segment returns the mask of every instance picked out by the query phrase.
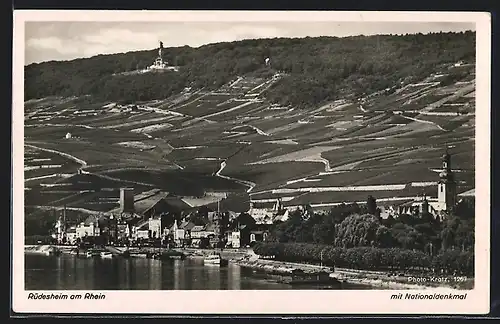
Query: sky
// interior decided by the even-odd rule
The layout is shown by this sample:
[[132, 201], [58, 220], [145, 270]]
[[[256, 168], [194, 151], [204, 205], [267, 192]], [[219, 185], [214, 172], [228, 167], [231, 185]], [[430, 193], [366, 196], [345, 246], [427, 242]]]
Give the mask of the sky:
[[158, 47], [158, 42], [162, 41], [165, 47], [174, 47], [187, 45], [195, 47], [211, 43], [249, 39], [284, 37], [303, 37], [332, 36], [341, 37], [359, 35], [392, 34], [407, 34], [437, 32], [457, 32], [475, 29], [475, 23], [449, 22], [324, 22], [319, 21], [299, 22], [153, 22], [75, 22], [63, 21], [55, 22], [41, 21], [37, 22], [31, 21], [25, 23], [25, 64], [36, 63], [53, 60], [66, 60], [103, 54], [108, 54], [142, 50], [150, 50]]

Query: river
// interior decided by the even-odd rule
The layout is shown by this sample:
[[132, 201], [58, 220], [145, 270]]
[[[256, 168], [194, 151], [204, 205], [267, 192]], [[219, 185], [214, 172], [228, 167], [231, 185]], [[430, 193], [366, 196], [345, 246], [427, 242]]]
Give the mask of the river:
[[[115, 258], [111, 259], [89, 258], [79, 258], [73, 255], [48, 256], [35, 254], [25, 254], [25, 290], [32, 290], [253, 290], [274, 290], [293, 289], [289, 285], [273, 282], [272, 278], [257, 275], [250, 270], [231, 263], [226, 267], [204, 265], [202, 259], [170, 260], [160, 260], [141, 258]], [[370, 289], [370, 287], [350, 284], [343, 284], [342, 289]], [[311, 285], [299, 287], [303, 289], [319, 289], [324, 287]]]

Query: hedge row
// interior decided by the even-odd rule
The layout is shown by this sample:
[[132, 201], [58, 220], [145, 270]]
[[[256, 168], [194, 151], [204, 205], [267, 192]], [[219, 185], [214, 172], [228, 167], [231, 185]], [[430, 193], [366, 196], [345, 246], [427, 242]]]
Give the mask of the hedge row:
[[398, 248], [354, 247], [356, 248], [342, 248], [326, 245], [322, 245], [302, 243], [258, 243], [253, 248], [255, 253], [262, 256], [272, 256], [277, 260], [282, 261], [312, 263], [316, 264], [321, 263], [327, 266], [333, 266], [364, 270], [410, 270], [434, 271], [472, 276], [474, 272], [474, 253], [470, 251], [463, 252], [454, 250], [445, 251], [432, 257], [424, 252]]

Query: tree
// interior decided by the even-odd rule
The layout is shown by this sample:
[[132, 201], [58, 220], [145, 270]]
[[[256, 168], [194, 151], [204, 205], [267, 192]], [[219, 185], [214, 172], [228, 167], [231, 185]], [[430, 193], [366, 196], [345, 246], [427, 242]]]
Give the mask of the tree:
[[464, 199], [459, 202], [455, 208], [455, 215], [456, 215], [462, 219], [474, 219], [475, 217], [475, 201], [473, 200], [468, 199]]
[[230, 225], [230, 229], [235, 229], [239, 226], [245, 225], [250, 229], [255, 227], [256, 222], [254, 218], [249, 214], [245, 212], [241, 212], [237, 217], [233, 219]]
[[317, 224], [313, 225], [312, 232], [313, 241], [317, 243], [326, 244], [335, 244], [335, 226], [336, 224], [335, 219], [332, 214], [328, 214], [323, 216], [323, 221]]
[[353, 215], [349, 216], [341, 223], [337, 225], [335, 229], [336, 231], [335, 245], [341, 247], [346, 248], [362, 246], [377, 246], [377, 231], [381, 224], [378, 218], [369, 214], [364, 215]]
[[395, 240], [398, 242], [399, 246], [405, 249], [422, 249], [424, 245], [423, 242], [423, 238], [422, 234], [417, 231], [416, 229], [409, 225], [401, 223], [396, 223], [391, 229], [391, 233]]
[[202, 237], [199, 242], [199, 248], [200, 248], [204, 249], [209, 247], [210, 246], [210, 242], [209, 238], [203, 237]]
[[[211, 44], [195, 48], [185, 46], [165, 49], [167, 53], [166, 59], [183, 66], [179, 72], [151, 73], [120, 75], [114, 74], [148, 66], [156, 55], [155, 51], [143, 51], [120, 54], [95, 56], [91, 58], [60, 62], [47, 62], [25, 66], [25, 100], [50, 96], [79, 96], [89, 94], [101, 100], [120, 101], [129, 101], [163, 99], [181, 91], [186, 87], [213, 89], [229, 82], [239, 75], [257, 74], [264, 65], [264, 57], [271, 56], [272, 64], [271, 69], [282, 70], [290, 75], [274, 85], [266, 95], [271, 101], [300, 108], [310, 107], [338, 97], [345, 91], [358, 94], [383, 90], [405, 79], [418, 79], [429, 75], [434, 67], [444, 63], [452, 63], [458, 60], [475, 61], [475, 32], [462, 34], [455, 33], [440, 39], [431, 35], [422, 35], [417, 38], [396, 35], [388, 36], [367, 36], [352, 38], [321, 37], [315, 38], [290, 39], [278, 38], [272, 39]], [[458, 81], [465, 76], [458, 73], [446, 82]]]
[[394, 245], [394, 239], [392, 236], [391, 232], [386, 226], [382, 225], [381, 225], [377, 228], [375, 236], [376, 234], [375, 246], [385, 248], [393, 247]]
[[376, 215], [377, 211], [377, 207], [376, 200], [373, 196], [369, 195], [367, 199], [367, 212], [372, 215]]

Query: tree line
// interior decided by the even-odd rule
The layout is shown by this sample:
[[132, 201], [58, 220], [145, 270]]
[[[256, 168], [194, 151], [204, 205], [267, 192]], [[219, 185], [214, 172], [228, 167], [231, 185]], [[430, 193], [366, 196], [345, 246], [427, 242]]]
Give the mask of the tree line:
[[344, 248], [366, 246], [384, 248], [395, 247], [422, 251], [431, 254], [436, 254], [439, 250], [456, 249], [465, 251], [474, 249], [474, 202], [470, 200], [463, 200], [459, 202], [453, 212], [443, 217], [435, 217], [427, 211], [410, 214], [402, 214], [396, 217], [391, 215], [386, 218], [382, 218], [375, 197], [369, 196], [365, 205], [354, 204], [343, 204], [333, 207], [327, 212], [314, 213], [308, 205], [290, 212], [289, 217], [286, 221], [275, 224], [271, 231], [269, 239], [273, 241], [285, 243], [290, 242], [326, 244]]
[[[182, 90], [186, 87], [215, 89], [239, 76], [248, 75], [268, 77], [279, 70], [289, 75], [277, 83], [264, 95], [272, 102], [299, 107], [313, 106], [325, 101], [353, 95], [358, 96], [390, 87], [402, 81], [418, 80], [434, 71], [437, 66], [458, 61], [475, 62], [475, 32], [456, 33], [432, 33], [428, 34], [361, 36], [340, 38], [334, 37], [279, 38], [252, 40], [211, 44], [195, 48], [187, 46], [165, 49], [164, 59], [181, 68], [178, 72], [153, 73], [125, 75], [119, 73], [145, 68], [153, 63], [157, 50], [133, 52], [109, 55], [100, 55], [90, 58], [59, 62], [53, 61], [25, 66], [25, 100], [50, 96], [71, 96], [92, 95], [95, 100], [116, 101], [124, 103], [166, 98]], [[264, 63], [268, 56], [271, 62], [269, 66]]]
[[253, 248], [255, 253], [262, 256], [272, 257], [276, 260], [280, 261], [299, 262], [344, 268], [375, 271], [390, 271], [421, 272], [472, 276], [474, 272], [474, 251], [446, 250], [431, 256], [421, 251], [398, 248], [359, 247], [345, 248], [326, 245], [299, 243], [257, 242]]

